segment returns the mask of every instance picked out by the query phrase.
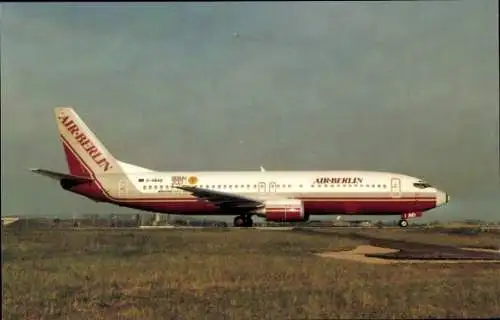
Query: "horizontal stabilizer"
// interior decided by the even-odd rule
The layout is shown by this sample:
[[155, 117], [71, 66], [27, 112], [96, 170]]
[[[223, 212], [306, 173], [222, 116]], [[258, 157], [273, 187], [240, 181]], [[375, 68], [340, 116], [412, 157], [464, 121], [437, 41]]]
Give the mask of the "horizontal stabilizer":
[[43, 169], [33, 168], [29, 170], [31, 171], [40, 174], [59, 181], [63, 179], [66, 179], [79, 182], [89, 182], [94, 180], [92, 178], [79, 176], [68, 174], [60, 173]]

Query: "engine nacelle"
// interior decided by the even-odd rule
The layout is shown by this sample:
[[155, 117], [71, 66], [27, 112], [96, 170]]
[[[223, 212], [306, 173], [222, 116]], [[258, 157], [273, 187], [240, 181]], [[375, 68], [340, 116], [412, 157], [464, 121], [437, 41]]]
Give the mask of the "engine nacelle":
[[269, 200], [265, 201], [263, 208], [259, 209], [256, 213], [256, 215], [264, 218], [268, 221], [279, 222], [298, 222], [307, 221], [309, 217], [305, 214], [304, 210], [303, 201], [296, 199], [277, 199], [275, 200]]

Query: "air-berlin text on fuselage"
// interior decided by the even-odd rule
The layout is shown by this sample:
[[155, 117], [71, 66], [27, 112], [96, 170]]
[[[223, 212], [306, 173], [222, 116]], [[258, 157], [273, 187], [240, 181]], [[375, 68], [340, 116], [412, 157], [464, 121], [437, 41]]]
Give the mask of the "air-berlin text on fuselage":
[[87, 153], [95, 162], [98, 166], [102, 168], [105, 172], [112, 168], [109, 162], [102, 154], [92, 143], [80, 129], [74, 121], [70, 119], [68, 115], [60, 114], [58, 118], [68, 131], [82, 147]]
[[314, 183], [321, 184], [354, 184], [363, 183], [363, 179], [360, 177], [320, 177], [322, 178], [317, 178]]

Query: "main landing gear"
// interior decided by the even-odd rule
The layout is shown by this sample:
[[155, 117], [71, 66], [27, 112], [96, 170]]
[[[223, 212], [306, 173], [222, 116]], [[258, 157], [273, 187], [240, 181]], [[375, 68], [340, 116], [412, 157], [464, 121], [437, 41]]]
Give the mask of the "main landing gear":
[[237, 227], [252, 227], [253, 225], [253, 221], [250, 215], [241, 215], [234, 218], [234, 226]]

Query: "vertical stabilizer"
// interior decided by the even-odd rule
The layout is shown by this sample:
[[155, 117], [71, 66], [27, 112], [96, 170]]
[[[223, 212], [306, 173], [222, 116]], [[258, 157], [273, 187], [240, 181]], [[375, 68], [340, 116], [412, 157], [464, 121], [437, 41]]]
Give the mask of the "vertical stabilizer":
[[83, 176], [92, 176], [110, 173], [122, 173], [122, 170], [115, 158], [112, 155], [71, 107], [58, 107], [54, 109], [58, 127], [70, 173], [74, 175]]

